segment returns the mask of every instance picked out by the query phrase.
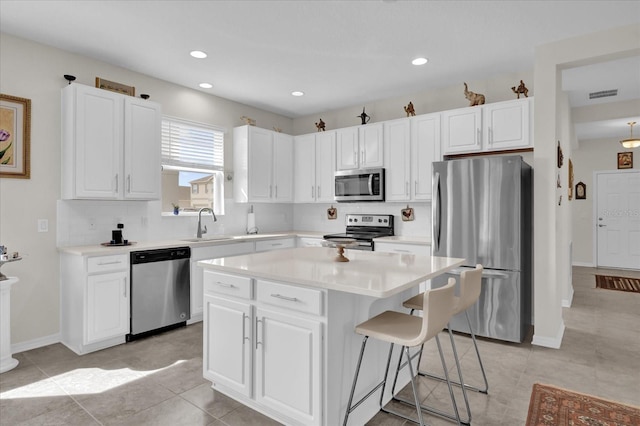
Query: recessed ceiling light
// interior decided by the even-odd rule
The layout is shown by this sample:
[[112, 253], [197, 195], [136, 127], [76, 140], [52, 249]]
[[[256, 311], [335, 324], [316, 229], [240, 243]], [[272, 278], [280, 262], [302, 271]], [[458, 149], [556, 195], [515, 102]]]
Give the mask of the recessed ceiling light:
[[428, 61], [428, 59], [426, 58], [421, 57], [414, 59], [412, 62], [413, 65], [423, 65], [427, 63]]
[[291, 95], [294, 96], [299, 97], [304, 95], [304, 92], [300, 91], [295, 91], [291, 92]]
[[190, 55], [195, 58], [202, 59], [207, 57], [207, 55], [205, 52], [197, 50], [195, 50], [190, 52]]
[[213, 85], [209, 83], [201, 83], [200, 82], [199, 87], [206, 89], [209, 89], [213, 87]]

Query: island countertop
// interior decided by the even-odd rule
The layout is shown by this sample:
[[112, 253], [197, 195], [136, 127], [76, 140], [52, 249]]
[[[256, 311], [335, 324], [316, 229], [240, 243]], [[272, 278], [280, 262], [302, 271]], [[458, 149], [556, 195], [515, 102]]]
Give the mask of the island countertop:
[[198, 265], [204, 268], [239, 275], [343, 292], [380, 298], [386, 298], [411, 288], [424, 281], [444, 273], [463, 264], [464, 259], [366, 251], [347, 250], [344, 255], [349, 258], [350, 262], [335, 262], [336, 248], [308, 247], [272, 251], [229, 257], [199, 261]]

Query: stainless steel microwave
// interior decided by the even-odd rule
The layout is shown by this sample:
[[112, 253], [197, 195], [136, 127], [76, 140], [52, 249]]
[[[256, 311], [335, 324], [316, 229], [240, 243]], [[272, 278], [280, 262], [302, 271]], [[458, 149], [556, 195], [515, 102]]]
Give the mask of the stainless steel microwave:
[[341, 171], [335, 172], [335, 200], [339, 202], [385, 201], [385, 170], [381, 168], [373, 169], [360, 169]]

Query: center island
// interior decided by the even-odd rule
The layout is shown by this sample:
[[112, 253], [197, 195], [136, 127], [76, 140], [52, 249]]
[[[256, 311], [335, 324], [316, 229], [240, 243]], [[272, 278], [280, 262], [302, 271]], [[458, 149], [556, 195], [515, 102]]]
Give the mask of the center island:
[[[362, 338], [353, 331], [356, 325], [386, 310], [406, 311], [401, 303], [419, 291], [420, 284], [461, 265], [465, 259], [350, 250], [345, 252], [350, 262], [335, 262], [336, 250], [332, 248], [308, 247], [264, 252], [197, 262], [204, 270], [203, 376], [211, 382], [214, 389], [286, 425], [331, 425], [342, 424]], [[355, 397], [363, 396], [383, 377], [389, 345], [370, 339], [362, 366]], [[349, 418], [349, 424], [364, 424], [379, 411], [379, 396], [367, 399]], [[403, 369], [399, 378], [399, 389], [409, 381], [408, 369]], [[389, 385], [384, 398], [385, 404], [391, 397]], [[396, 363], [399, 350], [395, 349], [392, 364]]]

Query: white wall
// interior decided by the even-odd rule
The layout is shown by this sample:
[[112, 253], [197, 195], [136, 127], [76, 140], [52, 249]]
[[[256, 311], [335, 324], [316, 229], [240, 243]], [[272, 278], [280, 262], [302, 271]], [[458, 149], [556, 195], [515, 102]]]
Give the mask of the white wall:
[[[534, 272], [534, 315], [536, 319], [533, 343], [541, 346], [560, 347], [565, 326], [562, 317], [562, 290], [567, 284], [568, 276], [559, 272], [564, 267], [559, 267], [559, 259], [564, 256], [564, 231], [572, 225], [559, 208], [556, 187], [557, 174], [556, 159], [556, 142], [561, 134], [562, 115], [558, 110], [557, 103], [560, 92], [560, 73], [562, 69], [636, 55], [640, 54], [640, 25], [631, 25], [585, 36], [568, 39], [538, 47], [535, 54], [535, 77], [536, 95], [534, 109], [535, 120], [534, 125], [535, 144], [534, 159], [534, 227], [535, 231]], [[560, 172], [566, 173], [566, 168]]]
[[[293, 130], [291, 119], [146, 76], [104, 63], [1, 33], [0, 38], [0, 91], [5, 94], [31, 99], [31, 179], [0, 179], [0, 243], [23, 255], [23, 260], [3, 266], [2, 273], [20, 278], [20, 282], [11, 289], [11, 340], [14, 345], [24, 342], [55, 340], [59, 329], [59, 269], [56, 234], [60, 244], [95, 244], [107, 240], [118, 219], [125, 223], [125, 234], [130, 240], [163, 238], [195, 234], [196, 220], [193, 216], [160, 217], [160, 202], [116, 202], [60, 201], [60, 102], [60, 89], [66, 85], [63, 74], [75, 74], [77, 83], [93, 86], [96, 76], [134, 86], [137, 93], [149, 93], [152, 100], [163, 105], [163, 114], [224, 127], [227, 131], [225, 143], [225, 164], [232, 165], [232, 128], [243, 124], [239, 117], [244, 115], [254, 118], [259, 126], [267, 128], [278, 127], [288, 134]], [[290, 230], [293, 222], [291, 205], [256, 206], [257, 221], [261, 231]], [[235, 205], [227, 199], [227, 214], [215, 225], [209, 227], [210, 231], [244, 232], [248, 205]], [[37, 219], [49, 219], [49, 233], [37, 233]], [[96, 220], [97, 230], [88, 232], [88, 218]], [[228, 197], [232, 194], [231, 182], [224, 187]]]

